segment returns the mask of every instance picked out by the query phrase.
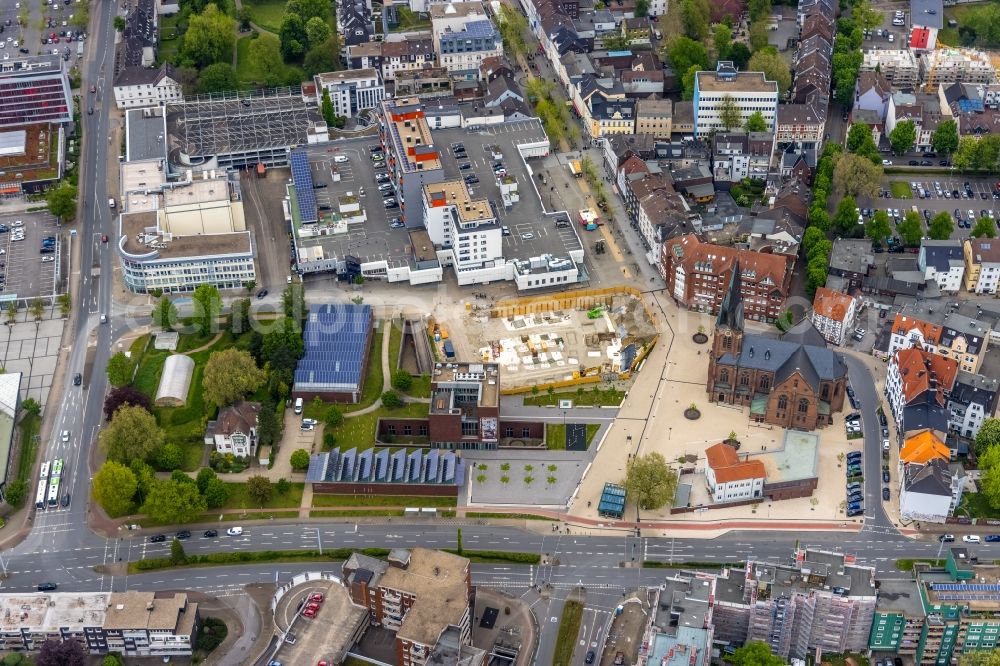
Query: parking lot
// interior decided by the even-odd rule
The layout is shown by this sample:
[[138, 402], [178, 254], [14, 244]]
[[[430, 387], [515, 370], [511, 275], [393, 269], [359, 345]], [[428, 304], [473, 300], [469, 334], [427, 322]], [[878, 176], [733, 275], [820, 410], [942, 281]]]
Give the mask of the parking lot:
[[66, 239], [52, 216], [45, 214], [24, 214], [0, 218], [0, 291], [6, 300], [53, 296], [56, 292], [55, 286], [62, 271], [61, 267], [66, 260]]
[[[891, 211], [890, 216], [893, 226], [897, 225], [914, 206], [920, 214], [926, 228], [926, 221], [942, 211], [949, 212], [955, 224], [951, 239], [966, 239], [977, 220], [983, 217], [991, 217], [1000, 221], [1000, 195], [996, 195], [996, 181], [991, 179], [938, 175], [923, 177], [916, 175], [899, 175], [883, 183], [881, 195], [875, 199], [859, 198], [858, 205], [863, 208]], [[894, 196], [893, 192], [899, 195], [908, 190], [909, 196]], [[923, 189], [924, 199], [919, 195]]]
[[[275, 610], [275, 621], [280, 630], [288, 632], [286, 640], [274, 659], [283, 664], [315, 664], [319, 659], [335, 664], [339, 655], [354, 644], [356, 638], [355, 627], [366, 611], [352, 604], [345, 588], [336, 581], [321, 579], [315, 579], [298, 586], [284, 595]], [[310, 603], [314, 603], [315, 612], [306, 612]]]
[[[3, 42], [0, 46], [3, 61], [26, 55], [56, 54], [64, 58], [70, 67], [77, 61], [78, 35], [81, 30], [85, 30], [86, 11], [81, 11], [82, 0], [5, 0], [0, 11], [0, 38]], [[68, 32], [74, 33], [67, 37]]]

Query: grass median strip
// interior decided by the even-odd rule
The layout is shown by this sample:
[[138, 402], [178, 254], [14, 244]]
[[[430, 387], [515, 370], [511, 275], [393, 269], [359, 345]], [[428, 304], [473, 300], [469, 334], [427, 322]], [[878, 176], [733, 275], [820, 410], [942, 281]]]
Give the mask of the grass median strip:
[[503, 513], [481, 512], [466, 512], [464, 517], [469, 518], [509, 519], [526, 520], [557, 521], [558, 519], [546, 516], [524, 513]]
[[576, 644], [582, 617], [583, 606], [579, 601], [567, 600], [564, 605], [559, 626], [554, 655], [552, 662], [553, 666], [570, 666]]
[[932, 558], [926, 559], [903, 558], [895, 560], [895, 566], [897, 570], [908, 572], [912, 571], [914, 564], [926, 564], [931, 567], [938, 568], [945, 566], [945, 560]]

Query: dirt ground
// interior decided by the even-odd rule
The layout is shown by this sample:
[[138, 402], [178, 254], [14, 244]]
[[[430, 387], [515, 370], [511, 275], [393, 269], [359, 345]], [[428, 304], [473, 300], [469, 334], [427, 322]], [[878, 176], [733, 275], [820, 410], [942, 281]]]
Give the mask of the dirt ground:
[[649, 618], [650, 611], [648, 601], [641, 596], [632, 596], [622, 603], [622, 613], [613, 619], [604, 652], [600, 662], [601, 666], [613, 666], [616, 654], [620, 651], [625, 654], [625, 664], [631, 664], [636, 662], [642, 642], [642, 638]]

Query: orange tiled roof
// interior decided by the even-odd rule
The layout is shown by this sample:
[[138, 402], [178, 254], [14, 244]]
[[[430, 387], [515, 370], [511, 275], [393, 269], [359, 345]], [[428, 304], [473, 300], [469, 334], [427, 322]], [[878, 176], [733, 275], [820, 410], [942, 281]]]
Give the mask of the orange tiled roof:
[[914, 348], [897, 351], [895, 359], [900, 374], [904, 402], [908, 403], [922, 393], [931, 390], [931, 382], [932, 376], [936, 381], [937, 395], [938, 404], [944, 405], [943, 391], [950, 391], [954, 384], [958, 371], [958, 365], [955, 360]]
[[715, 472], [716, 481], [720, 483], [727, 483], [735, 481], [767, 477], [763, 463], [758, 460], [751, 460], [741, 461], [734, 448], [726, 443], [719, 443], [705, 450], [708, 464]]
[[819, 315], [836, 321], [843, 322], [853, 299], [846, 294], [823, 287], [819, 287], [816, 291], [813, 304], [814, 311]]
[[912, 330], [916, 329], [920, 331], [926, 341], [936, 344], [940, 342], [942, 331], [942, 327], [931, 323], [901, 314], [897, 314], [893, 322], [892, 333], [905, 336]]
[[906, 440], [900, 452], [900, 461], [905, 464], [926, 464], [933, 460], [938, 459], [946, 462], [950, 461], [950, 450], [931, 430], [924, 430]]

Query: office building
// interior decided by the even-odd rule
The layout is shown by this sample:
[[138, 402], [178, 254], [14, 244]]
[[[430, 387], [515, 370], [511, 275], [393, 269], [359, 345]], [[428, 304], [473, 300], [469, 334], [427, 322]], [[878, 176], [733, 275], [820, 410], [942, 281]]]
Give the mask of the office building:
[[[700, 138], [706, 137], [715, 132], [735, 130], [744, 126], [748, 118], [756, 112], [761, 112], [767, 126], [767, 131], [774, 133], [776, 126], [779, 93], [776, 82], [767, 80], [763, 72], [738, 72], [731, 62], [720, 61], [715, 72], [700, 71], [695, 74], [693, 102], [695, 135]], [[737, 126], [725, 127], [722, 122], [722, 110], [733, 103], [739, 109], [739, 121]]]
[[348, 118], [354, 117], [361, 111], [378, 108], [379, 104], [385, 96], [385, 91], [379, 74], [375, 68], [366, 68], [323, 73], [314, 76], [317, 93], [317, 97], [321, 99], [324, 91], [328, 93], [336, 115]]
[[394, 184], [402, 217], [408, 228], [420, 227], [423, 223], [422, 214], [423, 189], [426, 184], [443, 182], [444, 172], [439, 151], [434, 144], [422, 104], [417, 97], [382, 100], [381, 107], [380, 141], [387, 156], [387, 167]]
[[73, 119], [73, 106], [69, 80], [64, 61], [57, 55], [23, 56], [0, 62], [0, 127], [6, 127], [44, 123], [67, 123]]

